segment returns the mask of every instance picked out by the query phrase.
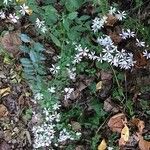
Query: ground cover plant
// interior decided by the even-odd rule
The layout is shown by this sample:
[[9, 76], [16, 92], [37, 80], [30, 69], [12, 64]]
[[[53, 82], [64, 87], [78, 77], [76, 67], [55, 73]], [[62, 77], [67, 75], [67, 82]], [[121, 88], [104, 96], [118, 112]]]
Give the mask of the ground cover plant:
[[0, 2], [0, 31], [1, 35], [0, 40], [0, 140], [0, 148], [5, 150], [14, 149], [23, 149], [27, 150], [31, 149], [66, 150], [120, 150], [134, 149], [137, 150], [150, 150], [150, 130], [149, 125], [150, 121], [149, 117], [150, 113], [150, 85], [150, 45], [150, 26], [149, 14], [150, 2], [139, 0], [131, 1], [127, 0], [123, 1], [99, 0], [50, 0], [4, 0]]

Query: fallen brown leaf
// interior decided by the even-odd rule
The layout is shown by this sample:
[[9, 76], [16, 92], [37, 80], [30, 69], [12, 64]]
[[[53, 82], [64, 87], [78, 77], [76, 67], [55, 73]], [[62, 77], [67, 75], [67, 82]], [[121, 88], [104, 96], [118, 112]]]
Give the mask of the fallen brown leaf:
[[21, 44], [22, 43], [19, 37], [19, 32], [13, 31], [14, 32], [9, 32], [5, 33], [3, 37], [1, 37], [0, 41], [2, 45], [4, 48], [5, 49], [10, 53], [14, 55], [16, 55], [19, 51], [19, 47]]
[[120, 114], [117, 114], [110, 118], [108, 122], [108, 125], [113, 132], [116, 132], [121, 133], [121, 132], [124, 127], [124, 121], [125, 123], [127, 119], [126, 118], [124, 114], [122, 113], [118, 113]]
[[138, 145], [140, 149], [141, 150], [150, 150], [150, 142], [143, 139], [143, 138], [138, 132], [137, 134], [137, 138], [139, 141]]
[[108, 15], [107, 18], [107, 20], [106, 25], [109, 26], [115, 26], [113, 25], [117, 22], [117, 18], [112, 15]]
[[107, 112], [111, 112], [115, 113], [119, 112], [119, 108], [116, 106], [115, 105], [111, 100], [111, 97], [107, 98], [104, 102], [104, 105], [103, 109]]
[[8, 111], [6, 107], [2, 104], [0, 104], [0, 118], [3, 117], [7, 116], [8, 115]]
[[116, 44], [120, 43], [122, 39], [120, 35], [115, 32], [110, 32], [109, 35], [114, 43]]
[[141, 135], [143, 132], [144, 127], [145, 129], [145, 125], [144, 121], [141, 120], [137, 118], [135, 118], [131, 120], [131, 123], [139, 128], [138, 129], [138, 130]]

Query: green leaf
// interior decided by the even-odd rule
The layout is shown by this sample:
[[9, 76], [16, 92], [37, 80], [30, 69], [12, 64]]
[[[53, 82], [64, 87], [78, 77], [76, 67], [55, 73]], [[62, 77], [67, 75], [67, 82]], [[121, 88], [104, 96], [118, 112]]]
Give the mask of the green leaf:
[[29, 55], [32, 62], [34, 63], [38, 61], [37, 56], [37, 55], [34, 51], [30, 51]]
[[81, 6], [84, 1], [82, 0], [67, 0], [65, 4], [66, 7], [68, 11], [72, 12], [77, 10], [77, 9], [81, 7]]
[[27, 58], [21, 58], [20, 60], [22, 64], [31, 65], [32, 64], [30, 60]]
[[20, 34], [20, 37], [23, 42], [27, 43], [31, 42], [31, 41], [30, 37], [25, 34]]
[[84, 21], [90, 18], [90, 16], [86, 15], [84, 15], [80, 17], [79, 20]]
[[21, 45], [20, 47], [19, 45], [19, 49], [24, 52], [26, 53], [30, 53], [28, 52], [30, 51], [28, 47], [24, 45]]
[[43, 9], [46, 11], [43, 13], [43, 17], [47, 25], [52, 25], [57, 22], [58, 14], [56, 9], [51, 5], [46, 5], [48, 6], [43, 6]]
[[53, 42], [59, 47], [61, 47], [61, 43], [60, 42], [57, 38], [58, 37], [56, 37], [52, 34], [50, 34], [50, 36]]
[[67, 18], [71, 20], [73, 20], [77, 17], [78, 13], [79, 12], [73, 12], [69, 14]]
[[63, 19], [63, 25], [66, 31], [69, 31], [69, 28], [70, 24], [67, 18]]
[[35, 51], [40, 52], [44, 51], [45, 49], [42, 44], [38, 43], [40, 42], [35, 42], [33, 46], [34, 46]]

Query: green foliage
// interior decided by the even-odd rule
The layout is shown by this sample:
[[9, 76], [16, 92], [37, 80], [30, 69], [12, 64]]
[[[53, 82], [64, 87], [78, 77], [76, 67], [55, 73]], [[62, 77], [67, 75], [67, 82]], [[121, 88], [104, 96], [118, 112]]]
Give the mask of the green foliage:
[[[23, 40], [24, 44], [20, 46], [20, 50], [24, 52], [26, 55], [26, 57], [20, 59], [21, 63], [22, 63], [24, 72], [24, 76], [28, 81], [31, 85], [33, 88], [33, 86], [39, 89], [40, 88], [41, 90], [41, 82], [43, 82], [42, 76], [46, 75], [46, 72], [44, 67], [43, 62], [45, 59], [45, 57], [42, 52], [44, 51], [44, 49], [42, 45], [40, 43], [32, 41], [31, 40], [26, 34], [22, 34], [20, 35], [22, 42]], [[28, 43], [30, 42], [30, 44], [28, 45], [25, 44]], [[37, 82], [38, 81], [40, 82]]]

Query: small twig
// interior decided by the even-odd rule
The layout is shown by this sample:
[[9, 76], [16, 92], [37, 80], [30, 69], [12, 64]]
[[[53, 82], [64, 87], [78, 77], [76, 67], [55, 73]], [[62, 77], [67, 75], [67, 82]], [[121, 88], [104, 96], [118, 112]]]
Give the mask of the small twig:
[[117, 78], [115, 71], [111, 65], [110, 66], [111, 68], [115, 77], [118, 87], [119, 89], [121, 87]]
[[125, 81], [125, 98], [127, 102], [127, 96], [128, 98], [127, 91], [127, 80], [126, 71], [124, 75]]
[[100, 130], [107, 121], [108, 119], [112, 114], [112, 111], [107, 117], [103, 123], [102, 123], [98, 129], [97, 128], [96, 135], [97, 135]]

